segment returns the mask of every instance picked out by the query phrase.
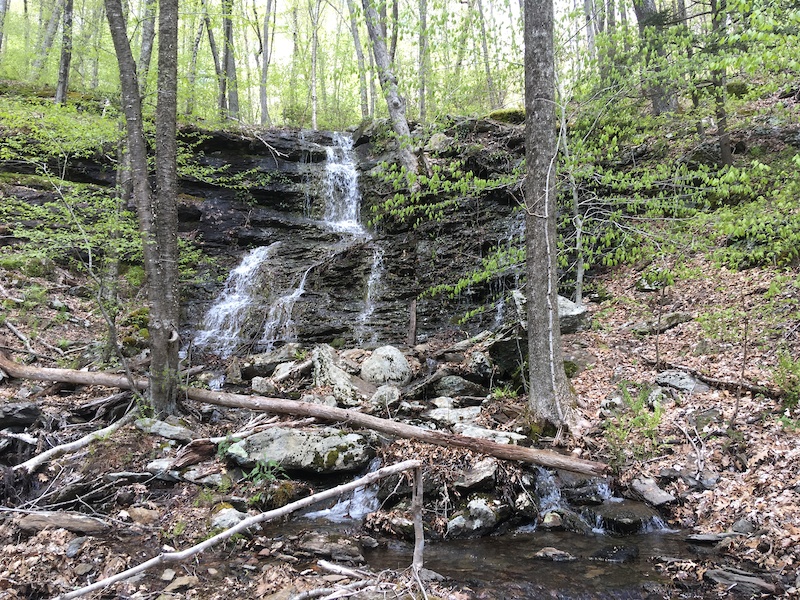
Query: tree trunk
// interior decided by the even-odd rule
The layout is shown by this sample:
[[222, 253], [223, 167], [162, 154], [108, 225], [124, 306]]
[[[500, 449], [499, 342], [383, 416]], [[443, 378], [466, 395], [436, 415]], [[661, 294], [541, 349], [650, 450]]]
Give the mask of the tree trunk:
[[664, 113], [673, 112], [677, 107], [677, 99], [674, 92], [664, 83], [660, 63], [665, 60], [663, 15], [658, 11], [654, 0], [634, 0], [633, 4], [639, 28], [641, 43], [645, 51], [645, 57], [654, 54], [656, 58], [653, 62], [647, 58], [643, 61], [645, 68], [651, 70], [653, 83], [647, 84], [645, 92], [651, 101], [653, 114], [657, 116]]
[[584, 0], [585, 31], [587, 42], [587, 47], [590, 60], [595, 57], [595, 34], [594, 11], [594, 5], [593, 0]]
[[262, 126], [271, 126], [272, 124], [268, 108], [268, 98], [267, 89], [268, 71], [270, 63], [275, 29], [274, 24], [270, 31], [270, 20], [276, 12], [276, 2], [272, 0], [267, 0], [266, 9], [263, 23], [262, 48], [259, 97], [260, 99], [260, 122]]
[[199, 49], [205, 24], [203, 17], [201, 16], [196, 32], [192, 47], [188, 77], [188, 88], [186, 100], [186, 104], [184, 114], [189, 117], [194, 112], [195, 92], [195, 87], [197, 72], [197, 61], [199, 53]]
[[3, 48], [4, 34], [4, 22], [8, 7], [9, 0], [0, 0], [0, 51], [1, 53]]
[[498, 95], [493, 79], [490, 65], [490, 61], [488, 47], [488, 42], [482, 0], [477, 0], [477, 7], [479, 22], [481, 33], [481, 43], [489, 100], [490, 105], [492, 109], [496, 109], [500, 107]]
[[427, 21], [427, 0], [419, 0], [419, 54], [418, 61], [419, 83], [419, 116], [420, 122], [424, 125], [426, 121], [426, 87], [427, 65], [428, 42]]
[[355, 6], [353, 0], [347, 0], [350, 28], [354, 43], [358, 67], [360, 99], [362, 120], [368, 119], [371, 113], [370, 111], [367, 87], [367, 72], [362, 44], [361, 43]]
[[142, 22], [142, 38], [140, 50], [140, 56], [138, 65], [140, 94], [144, 97], [146, 93], [147, 83], [155, 37], [155, 23], [158, 0], [146, 0], [144, 7], [144, 12]]
[[210, 49], [214, 63], [218, 86], [218, 107], [220, 119], [224, 119], [227, 111], [226, 77], [221, 63], [218, 49], [216, 44], [210, 17], [208, 11], [207, 0], [201, 0], [203, 18], [208, 37]]
[[[175, 408], [177, 373], [177, 319], [172, 307], [177, 307], [176, 280], [172, 278], [172, 271], [177, 272], [177, 228], [170, 230], [170, 223], [177, 223], [177, 214], [172, 218], [168, 204], [163, 205], [157, 196], [155, 204], [149, 181], [147, 154], [136, 66], [127, 35], [121, 0], [105, 0], [106, 11], [119, 68], [123, 108], [127, 129], [127, 142], [133, 195], [142, 235], [143, 259], [146, 274], [150, 315], [149, 329], [151, 357], [150, 384], [150, 402], [158, 415], [172, 414]], [[167, 165], [158, 169], [159, 196], [171, 193], [173, 206], [175, 190], [163, 172]], [[167, 20], [172, 18], [171, 11], [177, 13], [177, 0], [166, 0], [161, 13], [167, 12]], [[166, 45], [165, 52], [176, 52], [177, 45], [168, 32], [161, 44]], [[169, 85], [169, 73], [164, 80], [159, 72], [159, 85]], [[157, 125], [160, 134], [168, 135], [170, 128]], [[163, 93], [175, 95], [175, 90], [159, 90], [159, 104]], [[175, 144], [174, 132], [171, 139], [157, 142], [161, 144]], [[165, 223], [159, 223], [155, 219], [163, 219]]]
[[177, 400], [179, 335], [180, 316], [179, 297], [177, 185], [177, 80], [178, 46], [178, 0], [160, 0], [157, 92], [156, 123], [156, 197], [153, 206], [157, 260], [153, 270], [155, 276], [148, 276], [150, 303], [150, 322], [149, 326], [151, 359], [150, 376], [150, 395], [156, 413], [160, 415], [174, 415]]
[[311, 67], [310, 84], [311, 106], [311, 126], [316, 131], [317, 127], [318, 97], [317, 95], [318, 71], [318, 37], [319, 22], [321, 10], [321, 0], [309, 0], [309, 14], [311, 22]]
[[224, 75], [227, 93], [227, 118], [231, 120], [239, 120], [239, 112], [238, 83], [237, 79], [234, 46], [232, 12], [233, 14], [233, 0], [223, 0], [222, 6], [223, 14], [223, 26], [224, 42], [223, 55]]
[[[392, 36], [389, 50], [390, 62], [393, 67], [395, 64], [399, 33], [399, 0], [392, 0]], [[384, 33], [387, 28], [384, 20]]]
[[[258, 411], [318, 418], [323, 420], [348, 424], [353, 427], [370, 429], [401, 438], [410, 439], [441, 446], [463, 448], [505, 460], [520, 461], [592, 475], [602, 475], [609, 469], [605, 464], [561, 454], [553, 451], [530, 448], [509, 444], [503, 444], [415, 426], [364, 414], [358, 411], [293, 400], [227, 393], [188, 387], [185, 391], [189, 399], [214, 405]], [[59, 381], [89, 385], [101, 385], [129, 389], [133, 384], [139, 389], [146, 389], [147, 381], [139, 379], [131, 383], [123, 376], [99, 372], [92, 372], [64, 369], [41, 368], [21, 365], [11, 360], [0, 351], [0, 368], [13, 377], [49, 381]]]
[[[723, 165], [733, 165], [733, 158], [729, 132], [727, 126], [726, 95], [726, 76], [725, 67], [712, 71], [712, 83], [714, 92], [715, 112], [717, 122], [718, 138], [720, 146], [720, 160]], [[726, 0], [711, 0], [712, 22], [712, 34], [715, 50], [718, 55], [723, 53], [721, 46], [726, 35], [726, 29], [727, 9]]]
[[418, 166], [416, 158], [408, 147], [411, 138], [409, 126], [406, 117], [406, 101], [399, 93], [397, 80], [391, 67], [391, 62], [384, 38], [381, 34], [382, 29], [376, 9], [370, 0], [362, 0], [368, 31], [373, 45], [373, 54], [378, 71], [379, 80], [384, 94], [393, 128], [399, 139], [399, 150], [401, 163], [408, 173], [415, 176], [418, 172]]
[[39, 46], [32, 67], [32, 77], [34, 80], [38, 79], [45, 64], [51, 47], [55, 38], [59, 23], [61, 19], [61, 15], [64, 4], [64, 0], [56, 0]]
[[57, 83], [55, 95], [55, 104], [66, 105], [67, 97], [69, 83], [70, 67], [72, 55], [73, 17], [73, 0], [66, 0], [63, 14], [62, 35], [62, 43]]
[[527, 171], [524, 184], [526, 215], [526, 259], [530, 386], [529, 407], [535, 421], [550, 423], [560, 428], [574, 424], [573, 406], [574, 400], [564, 371], [557, 301], [556, 174], [556, 153], [555, 76], [553, 34], [553, 0], [525, 0], [525, 65], [526, 157]]

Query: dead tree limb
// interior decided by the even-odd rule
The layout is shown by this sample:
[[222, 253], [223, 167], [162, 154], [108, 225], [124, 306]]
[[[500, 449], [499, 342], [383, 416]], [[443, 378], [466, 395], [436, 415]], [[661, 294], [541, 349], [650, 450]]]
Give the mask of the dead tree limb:
[[382, 468], [356, 480], [293, 502], [281, 508], [266, 512], [246, 519], [234, 526], [200, 543], [181, 551], [163, 553], [145, 562], [124, 571], [68, 593], [56, 597], [52, 600], [67, 600], [80, 597], [95, 591], [103, 589], [113, 584], [163, 564], [184, 562], [221, 542], [258, 524], [285, 516], [322, 501], [337, 497], [342, 494], [375, 482], [384, 477], [422, 466], [420, 461], [410, 460]]
[[133, 411], [121, 419], [104, 428], [88, 434], [72, 442], [56, 446], [24, 462], [12, 467], [14, 471], [22, 471], [26, 473], [32, 473], [43, 464], [63, 455], [69, 453], [87, 446], [92, 442], [103, 438], [113, 433], [123, 426], [133, 421], [136, 415], [136, 411]]
[[[318, 418], [327, 421], [345, 423], [355, 427], [379, 431], [388, 435], [446, 447], [459, 447], [505, 460], [519, 461], [596, 476], [605, 474], [609, 467], [603, 463], [563, 455], [551, 450], [534, 449], [508, 444], [501, 444], [483, 439], [463, 436], [441, 431], [428, 429], [364, 414], [357, 411], [291, 400], [253, 395], [243, 395], [187, 387], [184, 392], [189, 399], [216, 405], [237, 408], [244, 408], [256, 411]], [[126, 377], [102, 373], [23, 366], [10, 360], [0, 352], [0, 367], [12, 377], [51, 381], [66, 381], [71, 383], [100, 385], [127, 388], [131, 385]], [[143, 390], [147, 387], [146, 379], [137, 379], [133, 382]]]

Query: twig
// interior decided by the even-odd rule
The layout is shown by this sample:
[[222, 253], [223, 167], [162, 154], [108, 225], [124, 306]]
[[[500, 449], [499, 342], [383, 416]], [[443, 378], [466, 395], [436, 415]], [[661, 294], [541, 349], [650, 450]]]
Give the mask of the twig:
[[356, 480], [302, 499], [280, 508], [245, 519], [234, 526], [200, 543], [181, 551], [166, 552], [129, 569], [73, 591], [56, 597], [52, 600], [68, 600], [83, 596], [129, 578], [137, 574], [166, 563], [179, 563], [195, 556], [223, 541], [227, 540], [238, 533], [242, 533], [257, 524], [279, 518], [322, 501], [335, 497], [359, 487], [368, 485], [384, 477], [410, 469], [421, 467], [420, 461], [410, 460], [382, 468]]
[[422, 514], [423, 500], [423, 480], [421, 468], [416, 468], [413, 473], [414, 477], [414, 485], [411, 505], [411, 509], [413, 516], [415, 542], [412, 563], [412, 569], [417, 579], [419, 579], [418, 573], [423, 567], [424, 535], [424, 531]]
[[92, 442], [98, 440], [111, 434], [123, 426], [133, 421], [136, 416], [136, 410], [128, 414], [118, 421], [105, 428], [98, 430], [87, 435], [72, 442], [54, 447], [49, 450], [13, 467], [14, 471], [22, 470], [27, 473], [32, 473], [43, 464], [53, 459], [86, 446]]
[[23, 333], [8, 320], [6, 318], [5, 324], [8, 329], [25, 344], [26, 350], [30, 353], [34, 353], [29, 340]]
[[748, 345], [749, 319], [745, 315], [744, 322], [743, 355], [740, 374], [739, 389], [738, 389], [735, 403], [734, 410], [728, 423], [728, 429], [733, 430], [737, 419], [743, 392], [745, 370], [747, 361]]

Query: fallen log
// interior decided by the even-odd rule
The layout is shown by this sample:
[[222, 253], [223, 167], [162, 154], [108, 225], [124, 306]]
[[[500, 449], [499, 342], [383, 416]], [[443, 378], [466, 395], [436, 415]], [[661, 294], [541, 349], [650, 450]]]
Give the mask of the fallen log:
[[165, 552], [138, 565], [73, 591], [57, 596], [52, 600], [68, 600], [80, 597], [95, 591], [103, 589], [113, 584], [163, 564], [184, 562], [238, 533], [242, 533], [255, 525], [282, 517], [325, 500], [338, 497], [342, 494], [360, 487], [366, 486], [390, 475], [411, 469], [419, 469], [420, 461], [408, 460], [400, 463], [382, 468], [353, 481], [304, 498], [276, 509], [247, 518], [235, 525], [195, 545], [181, 551]]
[[[328, 421], [345, 423], [355, 427], [374, 430], [396, 437], [411, 439], [444, 447], [458, 447], [506, 460], [527, 462], [550, 468], [561, 469], [594, 476], [604, 475], [609, 467], [603, 463], [573, 457], [548, 450], [528, 448], [509, 444], [501, 444], [478, 438], [473, 438], [441, 431], [427, 429], [361, 413], [357, 411], [285, 399], [227, 393], [196, 388], [185, 388], [184, 392], [189, 399], [216, 405], [289, 415], [312, 417]], [[118, 387], [128, 389], [131, 384], [126, 377], [104, 373], [35, 367], [19, 365], [0, 352], [0, 368], [13, 377], [19, 378], [50, 381], [66, 381], [72, 383]], [[148, 386], [146, 379], [135, 379], [134, 384], [142, 390]]]

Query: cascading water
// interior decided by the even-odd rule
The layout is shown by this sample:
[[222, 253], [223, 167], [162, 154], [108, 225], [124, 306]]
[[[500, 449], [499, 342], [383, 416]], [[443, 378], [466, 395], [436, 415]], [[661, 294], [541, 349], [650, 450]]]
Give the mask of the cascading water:
[[267, 246], [255, 248], [246, 254], [239, 265], [229, 274], [222, 293], [206, 314], [204, 320], [204, 328], [196, 333], [193, 343], [196, 348], [211, 350], [223, 358], [232, 354], [240, 344], [244, 342], [243, 329], [249, 315], [260, 307], [253, 301], [263, 282], [260, 276], [263, 264], [273, 256], [280, 243], [280, 241]]
[[383, 260], [384, 256], [384, 251], [379, 247], [375, 247], [373, 257], [370, 274], [367, 283], [365, 306], [358, 318], [356, 329], [356, 339], [360, 346], [366, 343], [374, 343], [377, 338], [377, 332], [373, 330], [368, 336], [370, 321], [375, 311], [376, 305], [376, 299], [381, 287], [384, 268]]
[[360, 206], [361, 198], [358, 186], [358, 172], [352, 155], [353, 145], [353, 137], [334, 132], [332, 146], [326, 148], [327, 155], [326, 174], [323, 187], [325, 196], [325, 203], [324, 222], [333, 231], [348, 233], [355, 235], [365, 235], [366, 233], [360, 221]]
[[298, 286], [293, 291], [278, 298], [270, 307], [259, 344], [267, 350], [271, 350], [277, 341], [292, 341], [296, 336], [295, 323], [292, 318], [292, 311], [297, 300], [303, 295], [308, 274], [313, 269], [313, 265], [303, 273]]

